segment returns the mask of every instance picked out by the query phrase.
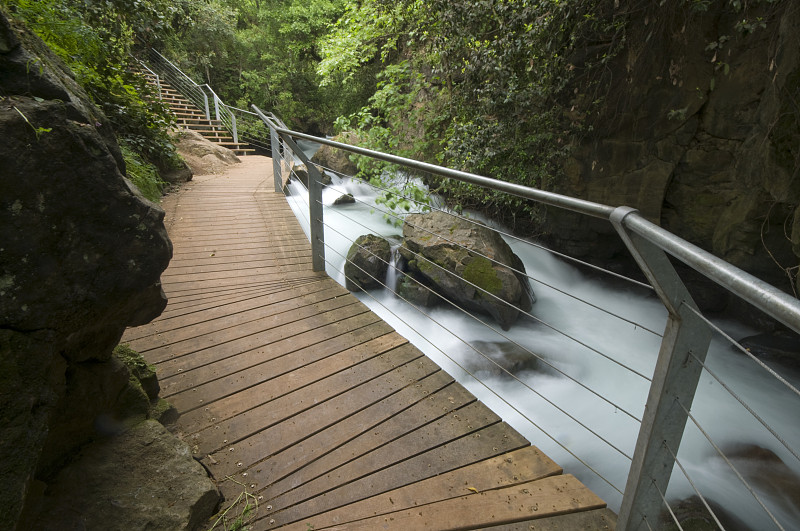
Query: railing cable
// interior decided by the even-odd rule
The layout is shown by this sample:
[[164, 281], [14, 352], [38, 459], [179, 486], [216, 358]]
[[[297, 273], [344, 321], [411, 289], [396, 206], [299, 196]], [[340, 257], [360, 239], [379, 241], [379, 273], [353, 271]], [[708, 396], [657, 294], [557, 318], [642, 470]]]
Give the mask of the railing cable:
[[686, 307], [704, 321], [715, 331], [730, 342], [735, 348], [747, 356], [796, 395], [800, 398], [800, 390], [793, 385], [758, 358], [751, 352], [716, 325], [709, 320], [697, 310], [687, 305]]
[[711, 376], [749, 413], [766, 429], [772, 434], [774, 438], [778, 441], [800, 462], [800, 457], [796, 451], [764, 420], [734, 391], [713, 371], [704, 363], [696, 357], [694, 353], [690, 351], [689, 355], [699, 363], [707, 373]]
[[[430, 341], [423, 337], [424, 340], [467, 374], [492, 394], [545, 435], [589, 470], [591, 471], [618, 493], [623, 496], [622, 491], [596, 470], [544, 429], [532, 419], [518, 408], [510, 403], [493, 389], [437, 346]], [[368, 296], [391, 313], [401, 322], [408, 327], [414, 329], [404, 319], [393, 313], [368, 292], [363, 292]], [[446, 330], [448, 330], [428, 314], [415, 306], [411, 305], [416, 310], [441, 327]], [[326, 247], [330, 248], [340, 256], [343, 256], [337, 251], [326, 245]], [[336, 269], [334, 264], [326, 260], [327, 263]], [[338, 271], [344, 274], [342, 270], [336, 270]], [[403, 300], [408, 303], [404, 298]]]
[[[520, 313], [530, 318], [551, 330], [569, 339], [577, 344], [636, 375], [649, 382], [651, 378], [633, 368], [628, 366], [595, 348], [561, 330], [529, 312], [519, 309]], [[464, 282], [478, 289], [504, 304], [514, 306], [507, 302], [501, 299], [495, 295], [487, 292], [469, 281], [464, 280]], [[427, 261], [432, 265], [451, 275], [455, 274], [443, 268], [434, 262]], [[378, 207], [369, 205], [379, 212], [388, 213]], [[641, 420], [629, 413], [625, 413], [637, 420]]]
[[686, 407], [678, 400], [675, 401], [683, 410], [694, 424], [737, 477], [740, 481], [766, 513], [779, 530], [785, 531], [784, 527], [780, 524], [770, 510], [766, 506], [758, 495], [744, 478], [725, 454], [719, 447]]
[[[579, 425], [622, 455], [631, 461], [632, 457], [607, 440], [529, 385], [496, 361], [469, 343], [447, 330], [466, 346], [487, 360], [520, 384], [544, 400], [553, 407], [568, 417]], [[423, 287], [440, 297], [443, 301], [447, 302], [470, 318], [497, 333], [509, 341], [535, 357], [575, 383], [615, 408], [625, 413], [633, 419], [640, 422], [636, 417], [620, 406], [612, 402], [576, 379], [568, 375], [538, 355], [532, 352], [490, 326], [489, 324], [423, 285]], [[387, 289], [387, 285], [371, 275], [355, 264], [363, 272], [367, 274], [377, 282]], [[391, 291], [405, 302], [411, 304], [396, 292]], [[332, 227], [327, 227], [345, 237], [341, 232]], [[335, 252], [341, 256], [341, 254], [330, 246], [326, 246]], [[401, 271], [397, 271], [405, 276], [415, 280]], [[363, 250], [370, 252], [365, 247], [359, 246]], [[377, 256], [371, 253], [375, 257], [386, 263]], [[437, 322], [442, 328], [447, 329]]]
[[725, 529], [703, 495], [701, 493], [679, 460], [675, 452], [665, 442], [664, 445], [665, 449], [671, 454], [677, 465], [702, 503], [713, 519], [718, 528], [722, 531], [725, 531]]
[[[516, 273], [523, 275], [529, 279], [536, 282], [564, 295], [637, 327], [658, 337], [664, 337], [662, 334], [632, 320], [617, 314], [588, 301], [582, 299], [533, 276], [526, 271], [520, 271], [510, 266], [500, 263], [489, 257], [471, 249], [467, 250], [492, 262], [507, 267]], [[564, 256], [543, 246], [523, 239], [493, 227], [487, 226], [465, 217], [432, 205], [431, 209], [447, 214], [474, 225], [491, 230], [501, 235], [515, 240], [519, 242], [559, 256]], [[601, 271], [618, 276], [648, 288], [652, 290], [650, 286], [595, 266], [593, 266]], [[462, 246], [441, 235], [435, 234], [428, 230], [414, 227], [434, 235], [443, 240], [466, 249]], [[405, 222], [404, 218], [391, 211], [386, 211], [378, 209], [386, 215]], [[399, 194], [394, 194], [421, 205], [425, 204], [410, 197]], [[364, 183], [371, 187], [388, 192], [388, 189], [369, 183]], [[337, 188], [331, 188], [339, 192]]]

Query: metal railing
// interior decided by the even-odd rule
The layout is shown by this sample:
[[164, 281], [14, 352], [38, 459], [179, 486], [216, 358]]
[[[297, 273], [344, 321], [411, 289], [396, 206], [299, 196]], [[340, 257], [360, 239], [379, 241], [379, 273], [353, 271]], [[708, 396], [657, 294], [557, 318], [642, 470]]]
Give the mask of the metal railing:
[[[648, 329], [660, 338], [660, 348], [652, 375], [648, 376], [621, 364], [647, 382], [649, 390], [642, 418], [613, 404], [641, 425], [632, 455], [626, 453], [593, 431], [586, 429], [631, 461], [624, 492], [547, 432], [542, 431], [622, 495], [617, 529], [627, 530], [656, 529], [664, 505], [677, 524], [677, 519], [667, 502], [666, 493], [676, 463], [718, 526], [725, 529], [677, 456], [688, 421], [700, 431], [719, 455], [725, 460], [778, 529], [783, 526], [692, 414], [692, 405], [702, 372], [710, 374], [796, 459], [800, 461], [795, 445], [799, 441], [787, 441], [724, 382], [705, 362], [712, 336], [722, 337], [772, 376], [793, 395], [800, 396], [797, 388], [732, 339], [700, 311], [668, 258], [672, 256], [751, 304], [795, 332], [800, 333], [800, 301], [648, 221], [633, 208], [608, 206], [539, 190], [320, 138], [290, 130], [273, 115], [266, 115], [253, 105], [255, 111], [270, 129], [276, 191], [281, 191], [286, 167], [282, 160], [297, 157], [305, 164], [308, 174], [308, 220], [314, 271], [325, 271], [327, 262], [321, 173], [296, 144], [295, 139], [308, 140], [353, 154], [364, 156], [416, 171], [480, 186], [609, 221], [633, 256], [666, 310], [667, 316], [663, 335]], [[510, 403], [511, 408], [541, 430], [533, 419]], [[577, 381], [597, 398], [608, 400], [600, 393]], [[603, 357], [612, 357], [591, 346], [583, 345]], [[546, 326], [550, 325], [534, 315], [526, 315]], [[560, 373], [569, 378], [573, 377], [554, 367]]]
[[148, 59], [153, 70], [160, 72], [161, 78], [193, 104], [204, 112], [206, 120], [215, 120], [230, 133], [234, 143], [241, 144], [246, 144], [256, 149], [259, 153], [267, 155], [271, 154], [271, 143], [269, 130], [256, 113], [225, 104], [208, 84], [198, 84], [172, 62], [154, 49], [149, 49], [148, 54]]
[[134, 61], [143, 69], [152, 76], [153, 76], [155, 83], [159, 99], [163, 99], [161, 80], [160, 76], [158, 74], [148, 67], [146, 63], [135, 57], [131, 56]]

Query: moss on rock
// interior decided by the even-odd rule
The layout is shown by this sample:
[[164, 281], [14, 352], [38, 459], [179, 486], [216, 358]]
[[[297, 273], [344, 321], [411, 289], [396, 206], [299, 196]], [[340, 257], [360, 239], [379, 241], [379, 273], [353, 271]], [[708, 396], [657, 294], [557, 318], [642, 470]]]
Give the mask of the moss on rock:
[[145, 359], [136, 351], [126, 344], [118, 344], [112, 354], [125, 364], [131, 373], [138, 381], [150, 400], [156, 399], [160, 390], [155, 367], [147, 363]]
[[[503, 284], [489, 260], [479, 256], [472, 259], [466, 266], [463, 272], [463, 278], [470, 283], [487, 292], [495, 295], [501, 292]], [[480, 296], [481, 291], [477, 291], [476, 295]]]

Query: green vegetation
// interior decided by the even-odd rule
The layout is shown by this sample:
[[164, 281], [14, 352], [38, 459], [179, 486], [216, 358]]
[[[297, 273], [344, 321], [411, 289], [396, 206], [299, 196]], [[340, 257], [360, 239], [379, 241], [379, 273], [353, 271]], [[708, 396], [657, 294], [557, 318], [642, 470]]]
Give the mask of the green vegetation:
[[[353, 78], [366, 66], [381, 64], [376, 92], [361, 110], [337, 121], [338, 130], [355, 129], [362, 144], [372, 148], [429, 161], [538, 188], [548, 188], [558, 178], [572, 138], [592, 129], [587, 115], [602, 102], [603, 69], [624, 42], [626, 18], [616, 15], [611, 2], [503, 0], [484, 0], [477, 2], [368, 0], [349, 3], [345, 15], [321, 43], [322, 60], [318, 69], [324, 83]], [[434, 191], [445, 196], [455, 209], [477, 208], [500, 216], [513, 225], [520, 218], [529, 221], [539, 216], [535, 206], [521, 199], [487, 191], [474, 186], [423, 176]], [[388, 168], [356, 158], [362, 178], [381, 179]], [[414, 186], [402, 189], [403, 195], [415, 195]], [[580, 105], [582, 113], [569, 113]]]
[[[463, 273], [463, 278], [467, 281], [481, 289], [491, 294], [497, 294], [503, 289], [502, 281], [498, 278], [497, 273], [494, 269], [490, 260], [481, 256], [475, 256], [466, 266]], [[481, 293], [477, 292], [475, 297], [481, 297]]]
[[[142, 83], [128, 72], [129, 53], [140, 54], [155, 46], [199, 82], [209, 83], [226, 102], [245, 109], [251, 104], [276, 113], [293, 128], [317, 134], [352, 131], [361, 145], [538, 188], [556, 189], [572, 146], [615, 120], [623, 95], [610, 92], [614, 60], [631, 47], [672, 38], [668, 21], [684, 20], [687, 25], [707, 10], [727, 14], [705, 49], [717, 77], [731, 75], [725, 52], [736, 38], [768, 30], [769, 8], [781, 0], [689, 0], [643, 4], [612, 0], [478, 0], [472, 2], [437, 0], [0, 0], [44, 39], [76, 72], [79, 80], [107, 114], [118, 137], [144, 161], [163, 168], [176, 159], [164, 131], [170, 121], [162, 109], [142, 104]], [[534, 226], [543, 214], [530, 201], [424, 175], [409, 175], [405, 182], [386, 180], [396, 167], [354, 156], [361, 177], [387, 189], [382, 203], [398, 213], [418, 209], [414, 203], [430, 196], [410, 177], [419, 177], [455, 209], [479, 209], [521, 230]], [[685, 117], [686, 109], [671, 109], [668, 117], [677, 122]], [[651, 21], [642, 27], [630, 27], [633, 19]]]
[[127, 343], [121, 343], [116, 346], [113, 351], [113, 355], [125, 364], [131, 372], [134, 377], [139, 378], [151, 373], [156, 373], [155, 367], [147, 363], [140, 353], [133, 349]]
[[[122, 145], [126, 160], [136, 173], [131, 177], [147, 197], [156, 201], [161, 191], [154, 191], [159, 181], [155, 168], [170, 169], [181, 163], [167, 134], [172, 119], [163, 106], [146, 100], [150, 89], [130, 69], [132, 59], [130, 55], [136, 36], [151, 31], [163, 31], [167, 27], [164, 21], [170, 3], [163, 0], [137, 0], [133, 2], [89, 0], [82, 1], [36, 0], [0, 0], [6, 11], [22, 21], [42, 39], [73, 71], [78, 82], [101, 109], [109, 120], [109, 124], [98, 124], [112, 129]], [[47, 130], [34, 128], [38, 136]]]
[[216, 529], [221, 529], [225, 531], [241, 531], [252, 528], [249, 526], [255, 519], [258, 513], [258, 497], [248, 491], [247, 485], [235, 480], [232, 476], [227, 476], [225, 480], [234, 482], [242, 488], [242, 492], [231, 503], [225, 510], [221, 512], [209, 531]]
[[161, 196], [162, 190], [165, 183], [159, 176], [157, 168], [152, 164], [148, 163], [125, 143], [121, 143], [120, 146], [123, 157], [125, 161], [127, 177], [137, 187], [144, 197], [154, 202], [158, 202]]

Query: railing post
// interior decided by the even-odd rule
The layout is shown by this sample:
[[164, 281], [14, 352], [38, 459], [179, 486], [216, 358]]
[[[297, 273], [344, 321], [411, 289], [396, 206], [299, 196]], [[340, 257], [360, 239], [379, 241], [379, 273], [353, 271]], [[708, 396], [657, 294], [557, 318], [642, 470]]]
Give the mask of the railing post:
[[279, 142], [280, 142], [277, 132], [273, 127], [269, 126], [271, 141], [271, 152], [273, 164], [274, 182], [275, 190], [276, 194], [282, 192], [282, 167]]
[[689, 308], [696, 308], [692, 299], [663, 250], [625, 227], [624, 218], [636, 210], [628, 207], [619, 207], [611, 214], [612, 223], [667, 308], [669, 315], [649, 393], [618, 518], [617, 529], [621, 531], [647, 529], [646, 519], [652, 528], [656, 528], [663, 503], [661, 493], [666, 493], [675, 461], [670, 450], [677, 455], [687, 420], [687, 412], [691, 407], [711, 338], [709, 327]]
[[310, 235], [312, 251], [312, 270], [316, 272], [325, 271], [325, 254], [324, 231], [321, 176], [317, 168], [297, 145], [293, 138], [289, 135], [281, 134], [281, 137], [295, 155], [300, 158], [307, 168], [308, 176], [309, 207]]
[[210, 121], [211, 120], [210, 113], [208, 98], [208, 97], [205, 92], [201, 90], [202, 95], [204, 100], [204, 108], [206, 119]]
[[215, 93], [213, 99], [214, 101], [215, 117], [217, 121], [222, 121], [220, 117], [219, 104], [219, 98], [218, 98]]
[[239, 142], [238, 137], [237, 124], [237, 120], [234, 112], [229, 108], [228, 110], [229, 110], [231, 117], [231, 122], [232, 134], [234, 143], [238, 144]]

